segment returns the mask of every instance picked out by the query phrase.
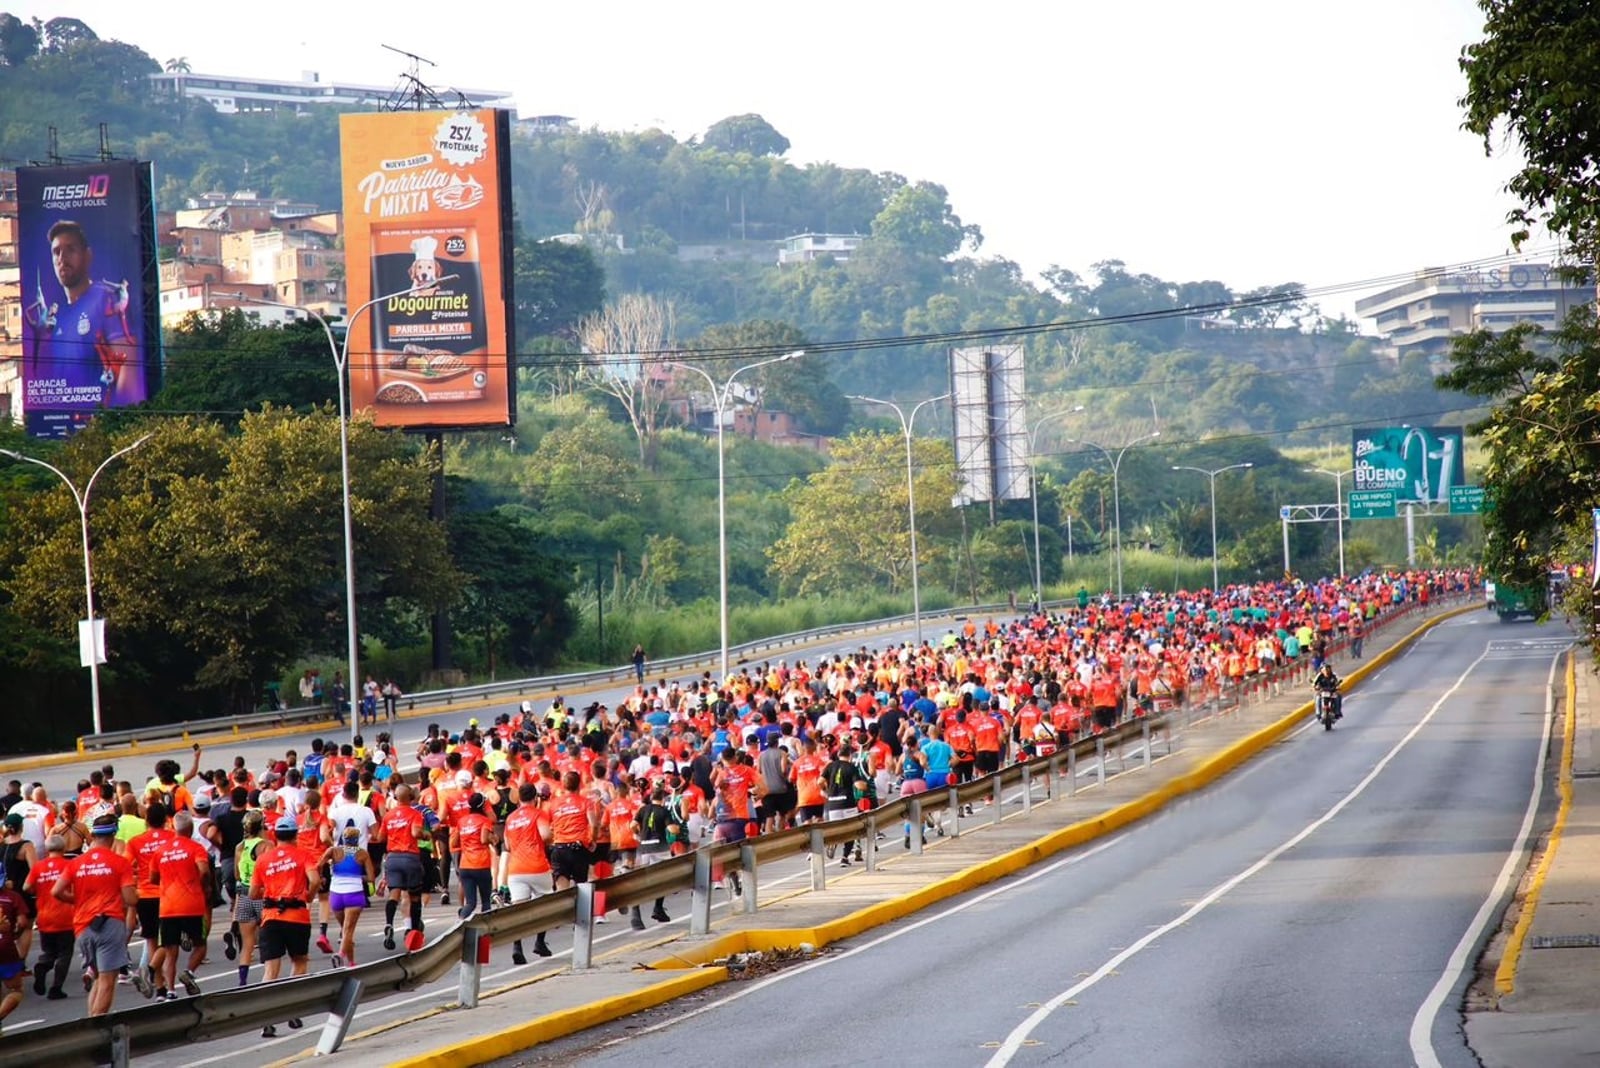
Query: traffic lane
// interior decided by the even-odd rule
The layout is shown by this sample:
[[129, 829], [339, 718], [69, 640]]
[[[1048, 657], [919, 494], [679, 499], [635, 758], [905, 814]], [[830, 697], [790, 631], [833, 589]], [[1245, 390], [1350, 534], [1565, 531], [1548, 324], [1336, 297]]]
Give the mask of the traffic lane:
[[[58, 801], [76, 796], [78, 783], [109, 763], [119, 779], [126, 779], [139, 788], [152, 775], [155, 762], [165, 759], [177, 760], [186, 772], [193, 758], [191, 749], [168, 752], [147, 754], [111, 753], [85, 756], [82, 760], [32, 772], [16, 772], [0, 776], [0, 781], [18, 780], [26, 785], [37, 781], [45, 786], [51, 799]], [[202, 770], [232, 769], [234, 757], [244, 756], [247, 767], [255, 771], [293, 749], [303, 760], [315, 738], [343, 745], [351, 740], [350, 728], [333, 725], [323, 728], [308, 727], [283, 737], [235, 742], [222, 734], [197, 739], [203, 748]], [[546, 692], [541, 695], [510, 699], [483, 709], [451, 710], [445, 705], [424, 715], [406, 716], [391, 724], [361, 727], [359, 732], [370, 747], [380, 732], [387, 731], [397, 738], [403, 764], [412, 765], [415, 749], [425, 736], [427, 725], [438, 724], [445, 732], [460, 733], [474, 717], [485, 725], [501, 714], [513, 714], [525, 698], [541, 713], [549, 708], [555, 694]], [[866, 647], [858, 639], [830, 641], [785, 655], [743, 660], [753, 668], [780, 660], [816, 662], [819, 658], [853, 654]], [[593, 701], [613, 707], [633, 693], [634, 684], [620, 683], [597, 690], [564, 694], [570, 707], [583, 708]], [[911, 639], [912, 627], [888, 631], [876, 639], [875, 648]], [[703, 671], [667, 675], [667, 682], [685, 683], [702, 677]], [[661, 679], [646, 672], [647, 684], [656, 685]]]
[[[1484, 663], [1423, 731], [1338, 815], [1178, 929], [1163, 933], [1143, 956], [1118, 963], [1119, 979], [1078, 994], [1075, 1007], [1062, 1007], [1027, 1035], [1041, 1045], [1018, 1050], [1015, 1065], [1039, 1063], [1048, 1053], [1070, 1047], [1074, 1063], [1091, 1065], [1150, 1064], [1411, 1064], [1411, 1026], [1517, 841], [1540, 750], [1543, 716], [1508, 715], [1508, 707], [1542, 710], [1545, 663]], [[1475, 1066], [1452, 1013], [1441, 1013], [1430, 1028], [1438, 1055], [1446, 1066]], [[1130, 986], [1138, 991], [1134, 999], [1117, 996]]]
[[[1302, 732], [1248, 768], [1128, 831], [996, 888], [969, 895], [931, 917], [901, 923], [820, 962], [737, 988], [735, 1000], [682, 1020], [705, 1049], [737, 1048], [733, 1038], [762, 1020], [763, 1039], [778, 1048], [803, 1048], [820, 1063], [845, 1063], [876, 1055], [930, 1063], [983, 1063], [983, 1044], [1000, 1041], [1029, 1008], [1076, 975], [1089, 975], [1113, 954], [1170, 920], [1238, 870], [1240, 856], [1257, 857], [1281, 843], [1287, 827], [1320, 817], [1332, 798], [1348, 790], [1419, 717], [1448, 681], [1416, 689], [1415, 672], [1396, 663], [1370, 692], [1372, 708], [1362, 710], [1363, 690], [1351, 697], [1351, 714], [1331, 736], [1318, 729]], [[593, 1035], [540, 1051], [540, 1064], [580, 1055], [602, 1064], [632, 1062], [668, 1051], [687, 1035], [666, 1022], [638, 1027], [617, 1045], [592, 1051]], [[1463, 668], [1473, 654], [1445, 642], [1420, 662], [1435, 678]], [[827, 1014], [827, 1006], [880, 1005], [877, 1015], [857, 1022]], [[819, 1007], [836, 1041], [817, 1042], [819, 1014], [795, 1006]], [[917, 1010], [947, 1002], [958, 996], [962, 1011], [942, 1014]], [[990, 962], [980, 983], [961, 980], [979, 960]], [[1120, 979], [1114, 984], [1117, 995], [1148, 1003]], [[913, 1013], [917, 1027], [896, 1026]], [[1145, 1050], [1122, 1063], [1141, 1062]]]

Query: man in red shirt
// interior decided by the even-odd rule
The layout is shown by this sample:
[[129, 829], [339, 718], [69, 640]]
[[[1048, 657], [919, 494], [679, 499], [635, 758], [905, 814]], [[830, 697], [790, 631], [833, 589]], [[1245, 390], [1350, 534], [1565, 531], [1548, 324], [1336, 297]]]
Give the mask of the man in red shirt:
[[145, 942], [139, 965], [134, 971], [132, 981], [138, 991], [148, 999], [155, 993], [153, 965], [159, 933], [159, 912], [160, 891], [155, 879], [156, 861], [174, 834], [167, 826], [169, 811], [163, 802], [154, 801], [147, 805], [145, 819], [147, 830], [127, 842], [127, 854], [135, 873], [138, 897], [137, 912], [139, 935]]
[[[278, 844], [257, 858], [249, 893], [250, 898], [262, 901], [262, 920], [259, 946], [263, 967], [263, 982], [274, 982], [280, 975], [283, 956], [291, 959], [293, 977], [304, 976], [308, 972], [311, 924], [310, 901], [317, 891], [319, 877], [315, 867], [298, 844], [298, 823], [292, 815], [284, 815], [276, 826]], [[275, 1037], [276, 1026], [268, 1023], [262, 1030], [262, 1038]], [[300, 1018], [290, 1018], [287, 1025], [293, 1030], [304, 1026]]]
[[395, 949], [394, 924], [402, 892], [407, 896], [411, 930], [419, 933], [423, 931], [422, 908], [425, 883], [420, 841], [430, 833], [424, 814], [412, 805], [413, 795], [410, 785], [401, 785], [394, 791], [395, 805], [383, 818], [378, 828], [385, 849], [380, 889], [386, 889], [387, 895], [383, 948], [391, 950]]
[[554, 877], [554, 886], [557, 891], [588, 880], [593, 845], [597, 837], [600, 819], [600, 807], [582, 792], [582, 779], [578, 772], [569, 770], [562, 779], [563, 794], [555, 798], [551, 810], [552, 844], [548, 854]]
[[119, 818], [109, 813], [97, 817], [92, 826], [92, 843], [89, 850], [71, 862], [52, 888], [54, 899], [73, 905], [73, 926], [85, 964], [84, 978], [88, 988], [87, 1013], [90, 1017], [109, 1013], [114, 999], [118, 974], [129, 962], [127, 947], [130, 925], [135, 918], [138, 898], [132, 864], [113, 850]]
[[[33, 969], [35, 994], [46, 996], [51, 1000], [64, 1000], [67, 996], [63, 988], [74, 954], [73, 907], [53, 895], [54, 886], [71, 863], [65, 858], [65, 838], [55, 833], [46, 840], [46, 857], [30, 870], [22, 888], [37, 902], [38, 911], [36, 925], [39, 932], [40, 956]], [[53, 970], [54, 975], [46, 994], [46, 986]]]
[[[158, 996], [168, 1000], [177, 1000], [176, 986], [180, 979], [186, 992], [194, 997], [201, 991], [193, 972], [205, 958], [209, 921], [209, 883], [211, 871], [208, 851], [192, 837], [192, 819], [187, 812], [180, 812], [174, 819], [174, 833], [156, 859], [155, 877], [160, 889], [158, 947], [152, 961], [158, 983]], [[188, 967], [179, 975], [177, 966], [180, 951], [186, 948], [191, 952]]]

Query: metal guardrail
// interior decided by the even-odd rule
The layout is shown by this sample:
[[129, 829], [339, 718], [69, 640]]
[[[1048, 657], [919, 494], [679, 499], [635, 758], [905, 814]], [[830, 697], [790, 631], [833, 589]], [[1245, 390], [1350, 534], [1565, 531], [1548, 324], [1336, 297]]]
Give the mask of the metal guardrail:
[[[226, 717], [193, 720], [80, 736], [77, 740], [78, 751], [85, 752], [114, 746], [218, 734], [238, 734], [256, 728], [325, 722], [334, 716], [333, 705], [315, 705]], [[635, 668], [630, 664], [590, 671], [544, 676], [420, 692], [400, 697], [399, 704], [407, 711], [436, 707], [447, 710], [453, 705], [493, 697], [522, 697], [531, 694], [555, 694], [565, 690], [635, 679]], [[915, 616], [909, 614], [845, 624], [836, 624], [749, 641], [729, 648], [730, 661], [742, 662], [753, 655], [776, 652], [801, 644], [856, 633], [866, 633], [911, 624]], [[675, 674], [720, 659], [720, 649], [649, 661], [646, 678]], [[968, 615], [1013, 611], [1008, 604], [986, 604], [956, 608], [932, 614], [924, 613], [924, 620], [961, 619]], [[1057, 607], [1067, 602], [1047, 602], [1047, 607]]]
[[[604, 894], [607, 909], [627, 907], [686, 888], [691, 890], [690, 934], [710, 932], [712, 873], [719, 868], [747, 872], [739, 913], [756, 912], [760, 864], [804, 853], [810, 856], [812, 890], [826, 889], [826, 848], [848, 841], [864, 840], [864, 867], [876, 868], [878, 831], [909, 822], [907, 841], [914, 856], [923, 850], [922, 822], [930, 815], [949, 820], [953, 835], [962, 834], [963, 808], [985, 798], [994, 802], [985, 815], [964, 817], [976, 824], [1002, 820], [1006, 792], [1022, 785], [1021, 812], [1031, 812], [1036, 781], [1051, 799], [1064, 780], [1068, 792], [1076, 792], [1078, 758], [1095, 754], [1098, 781], [1103, 782], [1113, 747], [1125, 771], [1125, 744], [1138, 737], [1142, 764], [1149, 767], [1156, 738], [1164, 730], [1170, 754], [1173, 722], [1192, 720], [1197, 704], [1219, 712], [1235, 702], [1267, 699], [1284, 686], [1304, 682], [1306, 657], [1252, 681], [1165, 714], [1136, 714], [1111, 728], [1062, 746], [1052, 756], [1013, 763], [992, 774], [944, 789], [887, 801], [874, 810], [842, 820], [812, 824], [734, 844], [705, 845], [686, 855], [498, 910], [454, 925], [420, 950], [353, 968], [120, 1011], [112, 1014], [8, 1034], [0, 1051], [0, 1065], [48, 1064], [55, 1068], [87, 1063], [126, 1066], [131, 1056], [244, 1033], [268, 1023], [327, 1012], [317, 1051], [327, 1055], [339, 1049], [363, 993], [407, 991], [443, 977], [454, 963], [460, 968], [460, 1005], [471, 1009], [477, 1002], [482, 969], [491, 941], [522, 938], [571, 921], [574, 927], [573, 970], [591, 966], [597, 895]], [[1421, 608], [1413, 602], [1380, 615], [1369, 634]]]

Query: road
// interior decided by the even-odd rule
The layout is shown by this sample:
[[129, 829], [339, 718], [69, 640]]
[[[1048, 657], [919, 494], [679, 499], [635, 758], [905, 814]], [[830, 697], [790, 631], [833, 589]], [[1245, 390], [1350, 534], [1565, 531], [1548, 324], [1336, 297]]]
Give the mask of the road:
[[1348, 699], [1346, 717], [1330, 735], [1310, 723], [1243, 770], [1127, 831], [937, 911], [872, 933], [816, 961], [718, 991], [692, 1008], [679, 1005], [542, 1047], [503, 1063], [627, 1065], [664, 1062], [690, 1047], [705, 1065], [748, 1063], [751, 1041], [818, 1065], [883, 1061], [931, 1065], [1386, 1065], [1473, 1066], [1457, 1009], [1488, 920], [1495, 914], [1533, 818], [1537, 766], [1545, 737], [1544, 690], [1561, 636], [1532, 625], [1505, 625], [1471, 614], [1439, 627]]
[[[307, 1017], [307, 1031], [291, 1032], [280, 1026], [278, 1039], [265, 1040], [249, 1035], [139, 1058], [139, 1064], [200, 1066], [216, 1063], [255, 1063], [311, 1046], [323, 1017]], [[364, 1002], [355, 1025], [355, 1031], [456, 1000], [457, 986], [453, 976], [410, 994]], [[252, 769], [292, 748], [304, 754], [315, 736], [329, 737], [329, 733], [308, 731], [303, 735], [242, 743], [212, 742], [203, 765], [231, 767], [233, 756], [244, 756]], [[635, 941], [652, 941], [685, 928], [689, 910], [688, 892], [667, 898], [672, 925], [650, 924], [647, 932], [633, 933], [624, 917], [613, 914], [595, 939], [597, 955]], [[551, 959], [542, 962], [530, 954], [530, 964], [519, 968], [510, 963], [511, 946], [497, 946], [484, 977], [485, 988], [536, 974], [542, 968], [565, 965], [571, 958], [571, 927], [550, 931]], [[29, 995], [20, 1010], [5, 1022], [7, 1034], [79, 1018], [83, 1008], [73, 980], [68, 983], [71, 999], [52, 1003]], [[401, 720], [399, 731], [405, 771], [414, 770], [410, 757], [430, 722], [458, 732], [473, 716], [487, 723], [499, 712], [513, 710], [514, 701], [500, 707]], [[225, 990], [237, 984], [237, 967], [224, 958], [220, 940], [222, 911], [218, 911], [209, 962], [197, 972], [204, 992]], [[43, 782], [54, 798], [71, 796], [78, 777], [108, 761], [100, 757], [84, 764], [44, 770], [37, 776], [21, 774], [9, 777]], [[357, 954], [363, 963], [387, 955], [381, 948], [382, 907], [367, 910], [362, 919]], [[763, 875], [763, 884], [781, 892], [787, 885], [803, 886], [809, 878], [808, 861], [796, 858], [771, 865], [772, 880]], [[863, 645], [860, 636], [826, 642], [787, 656], [815, 662], [820, 657], [855, 651]], [[142, 782], [161, 755], [111, 758], [120, 776]], [[437, 905], [436, 899], [424, 916], [427, 929], [440, 932], [456, 921], [454, 908]], [[612, 705], [632, 690], [622, 685], [584, 695], [577, 703], [579, 708], [596, 699]], [[879, 647], [911, 637], [911, 627], [878, 635], [872, 643]], [[130, 986], [119, 987], [117, 1009], [144, 1003]], [[924, 634], [941, 634], [945, 619], [924, 619]], [[1095, 773], [1092, 761], [1079, 767], [1079, 776], [1086, 784]], [[728, 896], [719, 893], [713, 907], [720, 912], [729, 908]], [[325, 968], [327, 957], [313, 951], [313, 968]], [[250, 972], [250, 983], [260, 982], [259, 965]]]

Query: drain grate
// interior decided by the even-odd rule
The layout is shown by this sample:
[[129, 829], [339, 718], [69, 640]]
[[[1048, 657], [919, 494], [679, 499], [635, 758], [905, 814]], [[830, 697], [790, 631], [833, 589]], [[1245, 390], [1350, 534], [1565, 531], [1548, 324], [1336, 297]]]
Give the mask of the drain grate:
[[1574, 935], [1539, 936], [1532, 937], [1529, 941], [1529, 949], [1592, 948], [1600, 948], [1600, 934], [1580, 934]]

